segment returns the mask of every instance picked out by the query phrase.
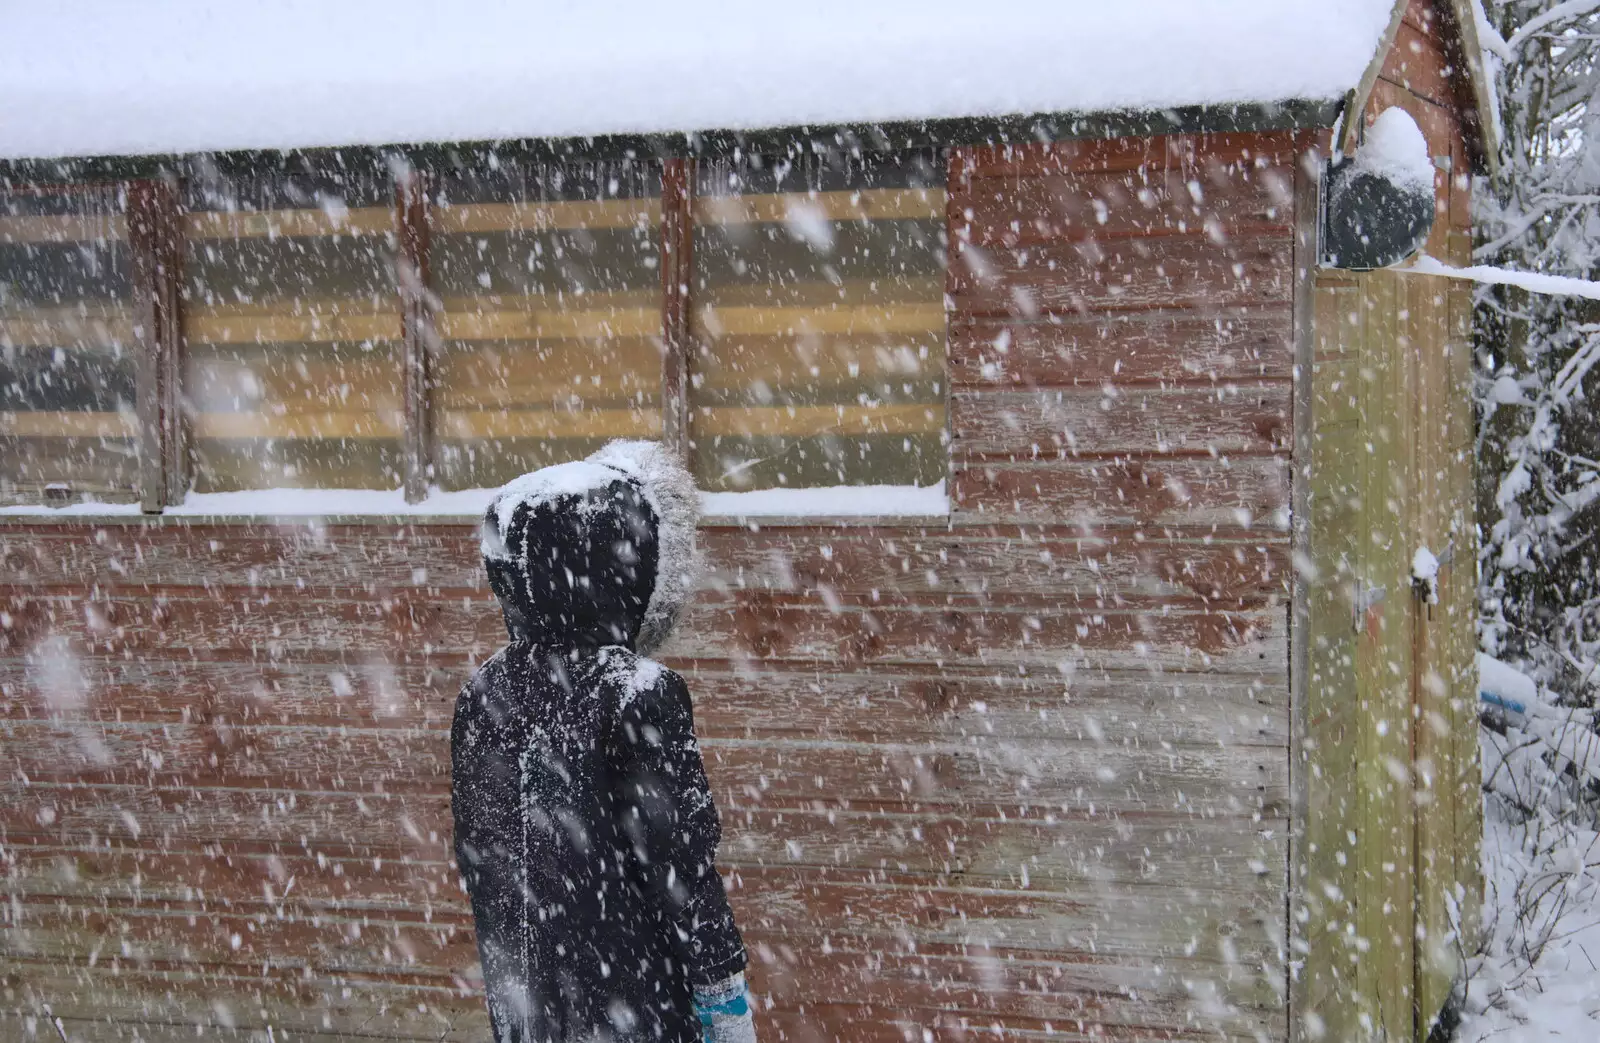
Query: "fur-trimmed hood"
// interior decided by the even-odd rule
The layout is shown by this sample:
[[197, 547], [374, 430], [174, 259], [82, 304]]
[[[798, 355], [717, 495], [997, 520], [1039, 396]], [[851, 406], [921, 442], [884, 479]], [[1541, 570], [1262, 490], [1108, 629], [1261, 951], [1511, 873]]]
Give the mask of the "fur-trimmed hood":
[[609, 444], [585, 460], [551, 466], [522, 476], [505, 485], [491, 500], [482, 524], [481, 549], [492, 586], [501, 601], [512, 638], [572, 646], [625, 645], [647, 656], [665, 641], [694, 588], [698, 499], [691, 476], [659, 442], [620, 441]]

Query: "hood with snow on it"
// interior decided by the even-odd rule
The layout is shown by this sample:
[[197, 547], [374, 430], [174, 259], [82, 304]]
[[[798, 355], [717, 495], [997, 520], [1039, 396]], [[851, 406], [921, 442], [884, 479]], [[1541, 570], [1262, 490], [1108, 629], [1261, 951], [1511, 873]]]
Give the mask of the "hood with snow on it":
[[647, 655], [665, 641], [692, 591], [698, 501], [691, 476], [661, 445], [651, 442], [613, 442], [583, 461], [554, 465], [525, 475], [505, 485], [492, 499], [482, 523], [481, 547], [491, 586], [501, 603], [511, 638], [559, 647], [625, 646]]

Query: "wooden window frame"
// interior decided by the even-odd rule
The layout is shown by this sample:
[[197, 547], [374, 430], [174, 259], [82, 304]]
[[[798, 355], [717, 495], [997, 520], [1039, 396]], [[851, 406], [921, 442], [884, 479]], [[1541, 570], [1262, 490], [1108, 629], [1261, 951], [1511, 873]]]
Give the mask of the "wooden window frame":
[[437, 342], [430, 291], [429, 264], [432, 195], [426, 173], [410, 168], [395, 171], [395, 216], [399, 240], [394, 269], [402, 311], [403, 424], [403, 486], [406, 503], [417, 503], [426, 498], [433, 476], [434, 446], [432, 412], [432, 399], [435, 385], [433, 347]]
[[662, 277], [662, 378], [663, 442], [687, 468], [690, 461], [689, 361], [691, 286], [693, 271], [693, 213], [694, 159], [670, 158], [664, 161], [661, 193], [660, 262]]
[[[188, 246], [177, 176], [171, 175], [124, 181], [138, 331], [137, 404], [141, 452], [138, 497], [143, 511], [154, 514], [182, 502], [194, 475], [193, 426], [181, 403], [185, 343], [182, 323], [183, 267]], [[402, 162], [394, 165], [393, 208], [396, 234], [395, 287], [402, 322], [401, 360], [403, 380], [403, 490], [406, 503], [418, 503], [427, 498], [435, 477], [436, 443], [433, 416], [439, 342], [429, 260], [434, 222], [434, 194], [430, 173]], [[661, 343], [662, 441], [688, 466], [690, 455], [691, 308], [693, 264], [695, 158], [670, 155], [661, 159], [662, 175], [658, 236], [661, 276]], [[948, 399], [948, 363], [944, 383]]]
[[146, 513], [159, 513], [165, 506], [181, 501], [188, 487], [190, 470], [188, 422], [180, 403], [184, 342], [181, 319], [181, 286], [185, 247], [177, 182], [170, 178], [132, 180], [125, 185], [125, 207], [136, 331], [136, 415], [140, 430], [139, 502]]

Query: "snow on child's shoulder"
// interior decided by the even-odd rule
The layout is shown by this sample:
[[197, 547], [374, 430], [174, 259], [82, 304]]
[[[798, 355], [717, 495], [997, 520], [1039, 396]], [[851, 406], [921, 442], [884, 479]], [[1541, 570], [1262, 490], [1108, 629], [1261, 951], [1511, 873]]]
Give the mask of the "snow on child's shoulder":
[[619, 708], [627, 708], [641, 695], [657, 687], [668, 669], [663, 664], [622, 647], [611, 647], [600, 650], [600, 664], [603, 681], [615, 686], [618, 694]]

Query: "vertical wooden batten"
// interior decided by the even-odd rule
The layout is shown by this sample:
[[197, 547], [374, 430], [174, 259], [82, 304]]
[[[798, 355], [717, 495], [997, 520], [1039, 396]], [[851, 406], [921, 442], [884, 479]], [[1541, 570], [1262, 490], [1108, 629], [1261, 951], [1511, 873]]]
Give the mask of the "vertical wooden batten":
[[957, 262], [967, 263], [959, 255], [966, 245], [962, 237], [969, 234], [965, 211], [972, 187], [969, 173], [973, 150], [971, 146], [952, 146], [946, 150], [945, 161], [946, 185], [946, 206], [945, 211], [946, 253], [944, 287], [946, 362], [944, 378], [945, 436], [945, 469], [944, 478], [947, 501], [953, 508], [957, 483], [954, 448], [958, 431], [954, 423], [955, 405], [952, 391], [956, 367], [951, 363], [957, 340], [955, 325], [959, 317], [954, 304], [959, 287], [956, 269]]
[[432, 344], [436, 341], [429, 290], [429, 193], [426, 173], [407, 167], [396, 173], [396, 217], [399, 244], [396, 260], [396, 276], [401, 299], [404, 432], [404, 492], [407, 503], [416, 503], [426, 498], [432, 478], [433, 436], [431, 405], [433, 378]]
[[[1299, 152], [1294, 171], [1293, 320], [1293, 463], [1290, 480], [1292, 561], [1299, 564], [1291, 571], [1289, 775], [1293, 822], [1298, 824], [1290, 836], [1289, 878], [1286, 885], [1287, 919], [1293, 943], [1304, 944], [1304, 930], [1296, 914], [1301, 889], [1307, 885], [1305, 863], [1308, 840], [1304, 828], [1309, 806], [1306, 777], [1310, 767], [1307, 742], [1307, 701], [1310, 683], [1311, 574], [1305, 563], [1312, 562], [1311, 485], [1313, 478], [1313, 378], [1315, 370], [1315, 284], [1319, 250], [1322, 171], [1326, 156], [1312, 139]], [[1300, 1039], [1304, 1025], [1296, 1017], [1303, 991], [1290, 961], [1285, 986], [1288, 999], [1286, 1039]]]
[[665, 160], [662, 174], [660, 243], [662, 282], [662, 375], [663, 441], [683, 461], [688, 462], [690, 454], [688, 391], [689, 365], [690, 282], [693, 270], [693, 219], [692, 215], [694, 160], [689, 158], [670, 158]]
[[166, 506], [180, 501], [187, 489], [189, 476], [186, 422], [180, 403], [183, 356], [181, 310], [181, 277], [183, 254], [183, 233], [176, 181], [170, 178], [136, 180], [128, 183], [126, 208], [138, 352], [136, 366], [136, 397], [140, 431], [140, 503], [146, 513], [158, 513]]

